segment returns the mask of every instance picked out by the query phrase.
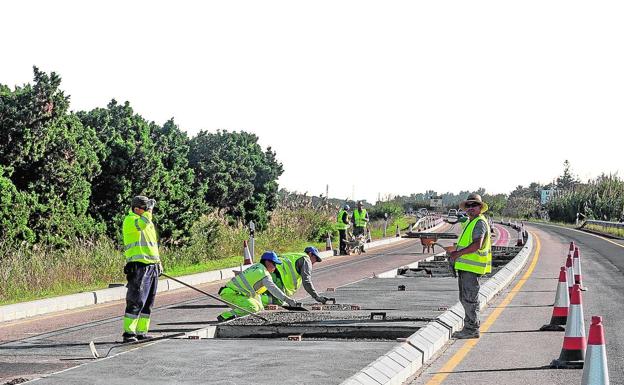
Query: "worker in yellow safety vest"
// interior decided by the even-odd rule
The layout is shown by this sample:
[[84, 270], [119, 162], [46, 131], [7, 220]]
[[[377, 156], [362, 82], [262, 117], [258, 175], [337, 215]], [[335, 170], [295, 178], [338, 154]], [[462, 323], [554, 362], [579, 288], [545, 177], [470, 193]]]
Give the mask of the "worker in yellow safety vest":
[[339, 212], [338, 211], [337, 218], [336, 228], [339, 233], [339, 251], [340, 255], [347, 255], [346, 249], [347, 235], [347, 231], [350, 225], [348, 212], [350, 209], [349, 205], [345, 204]]
[[124, 332], [122, 336], [124, 343], [133, 342], [150, 338], [147, 334], [149, 329], [151, 312], [158, 286], [158, 278], [162, 272], [156, 231], [152, 219], [152, 214], [156, 201], [145, 196], [135, 196], [131, 203], [131, 209], [125, 218], [123, 224], [123, 237], [126, 262], [124, 270], [127, 280], [126, 306], [123, 323]]
[[[248, 311], [254, 313], [261, 311], [264, 307], [260, 296], [267, 291], [278, 300], [291, 306], [298, 306], [298, 303], [283, 293], [281, 289], [274, 284], [271, 275], [282, 262], [274, 251], [267, 251], [260, 257], [260, 262], [252, 265], [233, 278], [223, 287], [219, 290], [219, 294], [222, 299]], [[234, 309], [221, 313], [217, 318], [218, 322], [222, 322], [248, 313], [238, 309]]]
[[[366, 228], [369, 221], [367, 210], [363, 208], [363, 204], [360, 200], [357, 203], [357, 208], [353, 211], [352, 218], [352, 222], [354, 226], [353, 235], [357, 237], [357, 236], [362, 235], [366, 235]], [[363, 244], [360, 249], [361, 253], [365, 253], [365, 252]]]
[[[308, 294], [316, 301], [325, 304], [328, 298], [318, 294], [311, 280], [312, 267], [315, 263], [323, 261], [317, 248], [312, 246], [309, 246], [305, 248], [303, 253], [285, 253], [278, 255], [283, 264], [277, 265], [276, 269], [271, 275], [274, 283], [288, 296], [293, 296], [302, 285]], [[272, 304], [282, 305], [281, 301], [274, 297], [269, 292], [262, 295], [263, 305]]]
[[479, 338], [479, 300], [478, 295], [480, 287], [479, 282], [479, 277], [491, 271], [492, 256], [491, 249], [491, 232], [488, 221], [483, 215], [488, 209], [487, 203], [483, 202], [480, 194], [470, 194], [466, 199], [460, 203], [459, 207], [467, 213], [468, 219], [459, 238], [455, 251], [450, 252], [449, 256], [458, 274], [459, 298], [465, 312], [464, 329], [453, 334], [453, 337], [458, 339]]

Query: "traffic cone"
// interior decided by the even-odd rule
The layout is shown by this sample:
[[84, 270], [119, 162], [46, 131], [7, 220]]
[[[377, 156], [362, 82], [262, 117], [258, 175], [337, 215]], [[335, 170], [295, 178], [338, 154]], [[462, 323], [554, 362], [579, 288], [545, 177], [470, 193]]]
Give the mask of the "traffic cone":
[[569, 307], [569, 296], [567, 286], [567, 275], [565, 267], [561, 267], [553, 310], [550, 323], [542, 326], [539, 331], [563, 331], [566, 329], [562, 325], [566, 325]]
[[580, 259], [580, 251], [578, 247], [576, 246], [574, 250], [573, 259], [574, 278], [575, 284], [579, 284], [580, 290], [585, 291], [587, 290], [587, 288], [583, 286], [582, 281], [581, 264]]
[[249, 250], [247, 240], [244, 240], [243, 248], [243, 252], [244, 258], [243, 265], [249, 265], [253, 264], [252, 257]]
[[572, 255], [568, 253], [568, 258], [567, 256], [565, 267], [566, 265], [567, 278], [567, 282], [569, 293], [569, 297], [572, 298], [572, 294], [574, 283], [574, 271], [572, 259]]
[[585, 331], [582, 306], [581, 292], [578, 285], [574, 285], [574, 289], [572, 293], [570, 304], [569, 315], [567, 319], [563, 344], [559, 358], [552, 361], [550, 367], [553, 368], [575, 369], [583, 367], [585, 355], [586, 345]]
[[331, 239], [331, 235], [329, 232], [326, 239], [326, 251], [331, 251], [333, 249]]
[[609, 378], [606, 354], [604, 331], [602, 323], [602, 317], [598, 316], [592, 316], [592, 323], [589, 330], [588, 343], [586, 352], [587, 364], [583, 367], [582, 385], [609, 385]]
[[569, 247], [569, 251], [572, 252], [573, 252], [575, 247], [575, 243], [572, 241], [571, 240]]
[[396, 226], [396, 232], [395, 236], [398, 237], [400, 237], [400, 233], [398, 223]]

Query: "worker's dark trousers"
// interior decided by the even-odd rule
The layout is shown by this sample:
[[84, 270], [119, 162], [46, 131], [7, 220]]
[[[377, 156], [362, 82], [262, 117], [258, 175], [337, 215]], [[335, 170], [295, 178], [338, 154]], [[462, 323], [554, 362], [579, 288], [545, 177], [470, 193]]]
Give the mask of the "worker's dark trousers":
[[479, 275], [475, 273], [461, 270], [458, 270], [459, 299], [465, 311], [464, 329], [471, 331], [475, 331], [479, 329], [480, 324], [479, 317], [479, 300], [478, 295], [480, 286], [479, 283]]
[[341, 256], [346, 254], [346, 239], [347, 241], [346, 235], [346, 231], [348, 230], [339, 230], [339, 248]]
[[127, 282], [126, 307], [124, 321], [124, 330], [128, 335], [139, 334], [146, 334], [149, 328], [149, 323], [151, 315], [151, 311], [157, 290], [158, 280], [157, 264], [130, 263], [130, 268], [126, 267], [127, 272]]

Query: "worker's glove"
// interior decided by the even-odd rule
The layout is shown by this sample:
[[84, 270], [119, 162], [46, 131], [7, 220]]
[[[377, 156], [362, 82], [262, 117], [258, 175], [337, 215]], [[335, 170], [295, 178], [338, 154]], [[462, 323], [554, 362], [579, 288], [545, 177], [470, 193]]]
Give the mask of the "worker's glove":
[[156, 269], [157, 275], [159, 277], [162, 275], [163, 271], [163, 267], [161, 263], [160, 262], [156, 265]]
[[147, 203], [147, 208], [148, 210], [152, 210], [155, 206], [156, 204], [156, 200], [154, 199], [149, 199]]
[[326, 304], [326, 302], [330, 299], [328, 298], [323, 296], [320, 296], [316, 299], [319, 303]]

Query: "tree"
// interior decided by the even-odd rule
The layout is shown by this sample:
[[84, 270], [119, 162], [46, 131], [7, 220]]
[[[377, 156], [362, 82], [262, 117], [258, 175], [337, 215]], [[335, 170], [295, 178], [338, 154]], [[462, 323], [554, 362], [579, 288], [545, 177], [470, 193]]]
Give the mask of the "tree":
[[59, 88], [62, 78], [53, 72], [49, 75], [34, 67], [34, 84], [15, 88], [14, 92], [5, 86], [0, 86], [0, 165], [11, 170], [9, 177], [16, 190], [29, 196], [32, 205], [27, 227], [32, 230], [38, 239], [61, 243], [73, 236], [86, 236], [98, 231], [95, 221], [87, 214], [91, 193], [91, 181], [100, 171], [97, 154], [101, 146], [93, 130], [84, 127], [74, 114], [68, 112], [69, 98]]
[[556, 188], [559, 190], [568, 191], [573, 190], [574, 186], [579, 183], [578, 179], [572, 175], [571, 171], [571, 167], [569, 161], [565, 159], [564, 164], [564, 169], [563, 174], [556, 179]]
[[158, 201], [155, 211], [158, 216], [157, 223], [159, 234], [164, 241], [178, 241], [186, 237], [193, 223], [203, 212], [205, 207], [199, 197], [193, 193], [194, 175], [188, 164], [188, 137], [170, 120], [161, 127], [135, 113], [128, 102], [120, 105], [113, 99], [106, 108], [97, 108], [91, 111], [78, 113], [85, 126], [93, 127], [104, 146], [100, 150], [99, 155], [102, 171], [93, 182], [94, 193], [90, 210], [91, 214], [107, 225], [107, 233], [113, 237], [120, 237], [120, 228], [123, 218], [130, 209], [129, 204], [134, 195], [145, 195]]
[[276, 154], [269, 148], [264, 152], [259, 144], [257, 136], [243, 131], [239, 132], [218, 131], [214, 133], [200, 131], [197, 136], [191, 139], [190, 144], [189, 162], [195, 172], [197, 190], [203, 192], [204, 201], [211, 206], [226, 214], [233, 219], [240, 219], [245, 221], [254, 220], [261, 230], [268, 222], [268, 213], [275, 208], [277, 201], [277, 180], [283, 172], [283, 168], [276, 158]]

